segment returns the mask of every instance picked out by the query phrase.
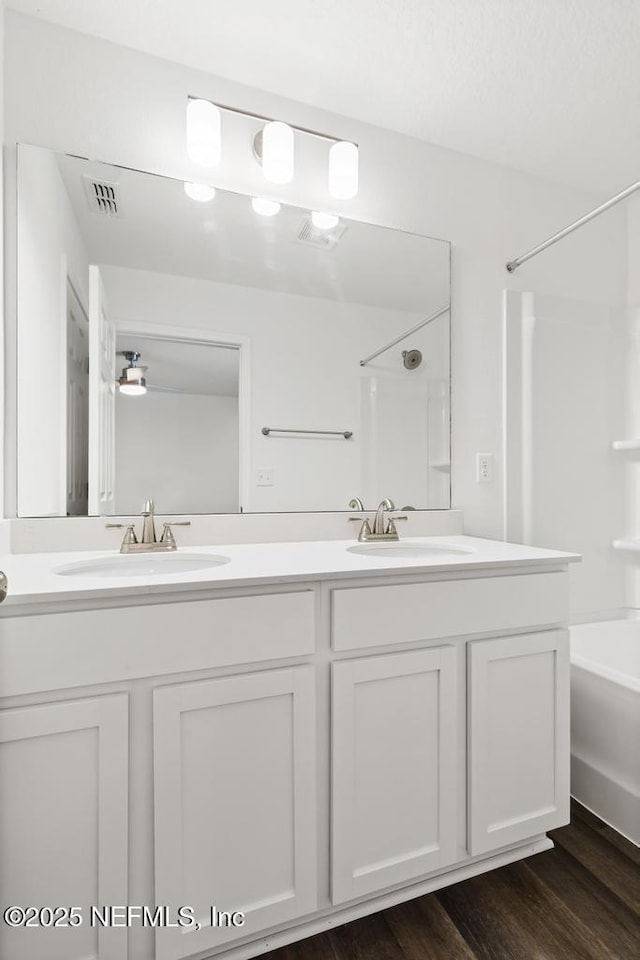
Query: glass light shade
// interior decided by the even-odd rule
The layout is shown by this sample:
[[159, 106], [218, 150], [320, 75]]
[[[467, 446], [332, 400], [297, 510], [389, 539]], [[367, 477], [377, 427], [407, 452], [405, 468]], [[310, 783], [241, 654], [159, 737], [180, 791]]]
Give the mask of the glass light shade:
[[[119, 389], [122, 394], [130, 396], [140, 396], [146, 393], [146, 381], [143, 375], [142, 369], [131, 365], [122, 369], [122, 375], [118, 381]], [[135, 354], [136, 359], [140, 354]]]
[[184, 188], [185, 192], [188, 197], [196, 201], [205, 202], [211, 201], [215, 196], [215, 188], [205, 184], [190, 182], [184, 182]]
[[252, 198], [252, 205], [254, 212], [263, 216], [272, 216], [276, 214], [280, 211], [281, 205], [279, 202], [264, 198]]
[[350, 199], [356, 196], [358, 189], [358, 147], [353, 142], [340, 141], [333, 144], [329, 152], [329, 167], [328, 186], [330, 194], [337, 199]]
[[140, 396], [146, 394], [147, 390], [144, 378], [142, 378], [138, 381], [133, 381], [126, 383], [120, 382], [119, 387], [120, 393], [121, 393], [127, 396]]
[[312, 211], [311, 217], [314, 227], [321, 230], [327, 230], [331, 229], [337, 225], [339, 221], [339, 217], [335, 214], [317, 211]]
[[187, 106], [187, 153], [190, 160], [199, 165], [213, 168], [220, 161], [221, 153], [221, 113], [216, 105], [206, 100], [189, 98]]
[[262, 168], [265, 179], [276, 184], [285, 184], [292, 180], [294, 173], [294, 132], [290, 126], [280, 121], [266, 123], [262, 132]]

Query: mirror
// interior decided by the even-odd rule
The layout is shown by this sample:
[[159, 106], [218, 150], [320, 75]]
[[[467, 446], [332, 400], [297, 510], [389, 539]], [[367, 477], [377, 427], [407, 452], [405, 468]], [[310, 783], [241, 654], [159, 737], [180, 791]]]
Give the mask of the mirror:
[[[332, 227], [315, 225], [309, 210], [283, 204], [275, 216], [259, 215], [248, 196], [219, 190], [207, 201], [192, 199], [182, 181], [21, 145], [18, 151], [18, 406], [18, 516], [137, 514], [145, 498], [154, 497], [159, 514], [346, 510], [352, 497], [360, 497], [368, 510], [388, 495], [403, 509], [449, 508], [450, 247], [447, 242], [340, 217]], [[126, 393], [143, 379], [145, 389]]]

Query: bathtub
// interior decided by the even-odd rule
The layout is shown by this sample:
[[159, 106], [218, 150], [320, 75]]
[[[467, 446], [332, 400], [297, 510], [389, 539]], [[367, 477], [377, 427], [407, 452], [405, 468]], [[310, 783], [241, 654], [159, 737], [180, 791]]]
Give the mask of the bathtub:
[[574, 625], [571, 629], [571, 793], [577, 800], [636, 844], [640, 845], [640, 620], [620, 619]]

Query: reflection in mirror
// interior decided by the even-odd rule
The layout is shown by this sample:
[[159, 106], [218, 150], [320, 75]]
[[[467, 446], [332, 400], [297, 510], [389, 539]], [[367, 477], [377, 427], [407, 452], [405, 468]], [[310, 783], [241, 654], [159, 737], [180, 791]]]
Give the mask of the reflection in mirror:
[[[344, 510], [355, 495], [370, 509], [388, 495], [402, 508], [449, 508], [449, 243], [342, 218], [328, 230], [314, 226], [310, 211], [286, 205], [273, 218], [257, 215], [248, 197], [220, 190], [206, 203], [191, 198], [180, 181], [20, 145], [18, 156], [18, 508], [19, 516], [136, 514], [145, 498], [154, 497], [159, 514]], [[134, 396], [120, 392], [122, 377], [147, 387]]]
[[116, 354], [135, 352], [141, 354], [137, 364], [144, 372], [146, 394], [130, 396], [117, 389], [115, 408], [115, 514], [137, 514], [140, 510], [140, 490], [150, 490], [166, 514], [201, 513], [231, 513], [239, 511], [239, 442], [238, 403], [239, 369], [238, 350], [224, 346], [122, 334], [116, 337]]

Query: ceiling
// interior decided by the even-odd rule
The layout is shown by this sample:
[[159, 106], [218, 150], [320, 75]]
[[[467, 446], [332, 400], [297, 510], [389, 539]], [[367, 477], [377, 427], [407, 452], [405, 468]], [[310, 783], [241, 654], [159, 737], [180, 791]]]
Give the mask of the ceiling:
[[[182, 181], [53, 153], [42, 148], [20, 146], [21, 192], [37, 194], [37, 184], [26, 179], [27, 162], [31, 177], [46, 179], [46, 168], [52, 164], [59, 170], [91, 262], [195, 278], [374, 307], [420, 315], [431, 313], [449, 301], [449, 244], [442, 241], [343, 218], [335, 230], [326, 233], [337, 238], [335, 246], [327, 249], [299, 238], [302, 227], [310, 227], [309, 210], [285, 204], [274, 218], [256, 215], [247, 196], [219, 190], [212, 201], [204, 204], [187, 198]], [[95, 180], [113, 185], [118, 199], [119, 215], [113, 218], [96, 212], [95, 203], [88, 200], [87, 188]], [[313, 238], [321, 240], [325, 233], [311, 230]]]
[[460, 151], [605, 195], [615, 192], [640, 177], [640, 3], [636, 0], [270, 0], [135, 0], [7, 0], [8, 7], [236, 81]]

